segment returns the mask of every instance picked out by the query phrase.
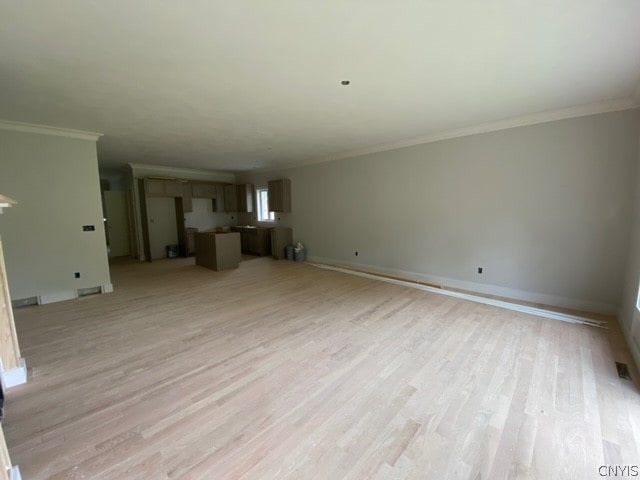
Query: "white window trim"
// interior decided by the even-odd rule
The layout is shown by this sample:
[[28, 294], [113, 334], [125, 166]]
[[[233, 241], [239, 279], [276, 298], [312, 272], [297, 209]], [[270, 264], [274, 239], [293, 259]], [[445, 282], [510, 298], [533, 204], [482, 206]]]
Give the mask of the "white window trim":
[[266, 191], [268, 196], [268, 188], [256, 188], [257, 212], [257, 221], [260, 223], [272, 224], [276, 223], [275, 213], [271, 211], [267, 213], [274, 218], [262, 219], [260, 218], [262, 209], [261, 206], [261, 192]]

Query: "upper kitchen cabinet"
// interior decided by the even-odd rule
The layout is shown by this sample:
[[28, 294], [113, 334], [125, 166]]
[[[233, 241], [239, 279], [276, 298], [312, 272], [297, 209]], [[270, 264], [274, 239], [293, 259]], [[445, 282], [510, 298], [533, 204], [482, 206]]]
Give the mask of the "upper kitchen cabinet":
[[237, 212], [238, 210], [237, 196], [236, 189], [236, 185], [224, 185], [224, 204], [225, 212]]
[[189, 213], [193, 211], [192, 192], [192, 185], [186, 181], [182, 181], [181, 184], [182, 191], [181, 192], [182, 199], [183, 213]]
[[254, 188], [253, 184], [240, 184], [238, 185], [226, 185], [224, 188], [224, 196], [225, 212], [235, 212], [250, 213], [254, 211]]
[[268, 182], [268, 195], [269, 211], [276, 212], [291, 212], [291, 181], [288, 179], [282, 178], [284, 179], [272, 180]]
[[239, 184], [241, 185], [236, 185], [238, 198], [237, 202], [238, 208], [238, 212], [251, 213], [254, 211], [254, 188], [253, 184]]
[[220, 213], [224, 213], [226, 211], [225, 204], [225, 186], [219, 183], [216, 187], [216, 195], [214, 212]]
[[144, 180], [145, 192], [148, 197], [182, 197], [182, 184], [180, 181], [171, 179], [145, 178]]
[[147, 196], [161, 196], [161, 197], [165, 196], [164, 181], [165, 180], [159, 179], [144, 178], [144, 184], [145, 192]]
[[164, 182], [165, 192], [165, 196], [170, 197], [182, 197], [182, 182], [178, 180], [165, 180]]
[[194, 182], [192, 185], [192, 194], [194, 198], [200, 198], [213, 199], [217, 197], [217, 185], [212, 183], [198, 183]]

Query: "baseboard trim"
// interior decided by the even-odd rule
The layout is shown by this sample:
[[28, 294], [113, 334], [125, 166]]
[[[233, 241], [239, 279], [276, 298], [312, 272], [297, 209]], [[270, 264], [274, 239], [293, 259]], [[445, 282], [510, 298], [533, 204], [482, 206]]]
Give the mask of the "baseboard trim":
[[614, 316], [618, 314], [618, 306], [609, 304], [594, 302], [514, 289], [490, 284], [484, 284], [453, 279], [445, 277], [365, 264], [341, 261], [324, 257], [308, 256], [309, 262], [363, 270], [369, 273], [396, 276], [409, 281], [423, 282], [444, 289], [459, 289], [479, 294], [496, 296], [514, 300], [580, 311], [596, 313]]
[[37, 296], [38, 302], [39, 305], [43, 305], [63, 301], [70, 300], [78, 298], [77, 290], [67, 290], [63, 291], [40, 295]]
[[443, 287], [436, 287], [419, 283], [413, 283], [412, 281], [382, 276], [375, 273], [369, 273], [324, 263], [311, 263], [317, 267], [377, 280], [418, 289], [429, 292], [498, 307], [551, 319], [572, 323], [587, 325], [597, 327], [606, 328], [606, 323], [581, 316], [568, 314], [496, 299], [450, 290]]
[[[57, 302], [77, 299], [93, 289], [97, 289], [96, 293], [104, 294], [113, 292], [113, 286], [110, 282], [99, 286], [84, 288], [77, 290], [68, 290], [36, 296], [38, 306]], [[28, 301], [31, 299], [25, 299], [23, 304], [21, 300], [17, 300], [13, 302], [14, 306], [19, 306], [33, 304]]]
[[22, 307], [38, 305], [38, 299], [37, 295], [32, 297], [24, 298], [20, 299], [12, 300], [12, 305], [13, 309]]
[[26, 362], [24, 358], [20, 358], [20, 366], [6, 371], [1, 367], [1, 361], [0, 364], [0, 380], [4, 389], [9, 389], [15, 386], [23, 384], [27, 382], [27, 371]]

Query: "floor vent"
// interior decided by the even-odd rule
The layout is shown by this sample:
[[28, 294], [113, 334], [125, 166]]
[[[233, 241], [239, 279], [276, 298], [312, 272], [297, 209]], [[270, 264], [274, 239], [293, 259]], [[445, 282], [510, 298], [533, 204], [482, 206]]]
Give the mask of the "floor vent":
[[32, 297], [22, 299], [12, 300], [12, 304], [13, 308], [16, 308], [28, 306], [38, 305], [38, 299], [36, 295]]
[[89, 288], [82, 288], [77, 290], [78, 297], [82, 297], [91, 295], [100, 294], [101, 292], [101, 288], [99, 287], [93, 287]]
[[616, 367], [618, 374], [619, 377], [627, 380], [631, 380], [631, 378], [629, 370], [627, 364], [623, 363], [615, 362], [616, 363]]

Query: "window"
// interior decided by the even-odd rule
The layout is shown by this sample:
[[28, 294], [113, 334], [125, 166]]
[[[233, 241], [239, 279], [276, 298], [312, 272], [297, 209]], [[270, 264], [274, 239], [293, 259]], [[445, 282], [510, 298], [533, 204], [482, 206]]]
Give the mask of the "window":
[[257, 189], [258, 216], [258, 221], [265, 222], [275, 222], [275, 216], [274, 212], [270, 212], [268, 206], [268, 189]]

